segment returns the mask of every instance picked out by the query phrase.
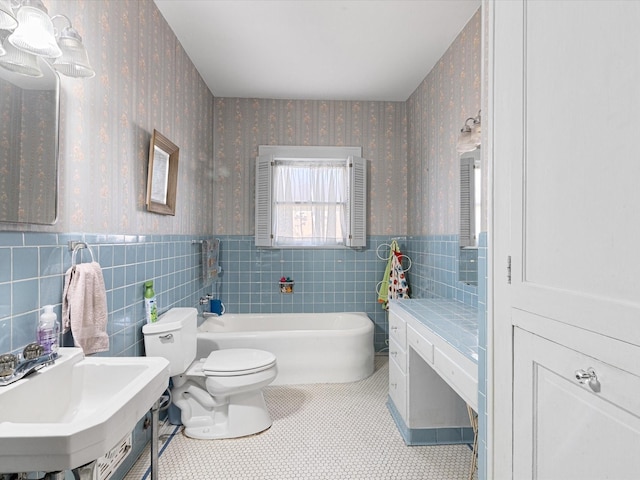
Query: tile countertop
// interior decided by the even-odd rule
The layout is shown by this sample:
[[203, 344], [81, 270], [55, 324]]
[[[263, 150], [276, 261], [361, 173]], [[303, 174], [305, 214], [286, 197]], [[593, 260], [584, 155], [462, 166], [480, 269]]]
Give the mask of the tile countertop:
[[476, 364], [478, 360], [478, 317], [477, 308], [465, 305], [453, 299], [441, 298], [433, 298], [431, 299], [414, 299], [392, 300], [394, 306], [398, 306], [432, 331]]

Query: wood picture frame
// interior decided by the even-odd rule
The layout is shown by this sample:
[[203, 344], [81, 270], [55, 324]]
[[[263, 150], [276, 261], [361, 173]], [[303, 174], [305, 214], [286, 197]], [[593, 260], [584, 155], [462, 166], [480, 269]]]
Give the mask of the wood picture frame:
[[154, 129], [150, 144], [148, 167], [148, 171], [146, 205], [148, 211], [160, 214], [169, 215], [175, 215], [179, 156], [179, 148], [172, 142], [159, 132]]

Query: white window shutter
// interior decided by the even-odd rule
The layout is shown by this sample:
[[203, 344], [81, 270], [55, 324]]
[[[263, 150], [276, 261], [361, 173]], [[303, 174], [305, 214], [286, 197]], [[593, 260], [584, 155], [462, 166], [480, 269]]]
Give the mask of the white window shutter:
[[463, 155], [460, 160], [460, 228], [459, 243], [461, 247], [475, 246], [475, 228], [474, 201], [475, 197], [474, 192], [474, 164], [475, 158], [471, 155]]
[[366, 247], [366, 239], [367, 229], [366, 225], [367, 213], [366, 209], [367, 203], [367, 168], [366, 160], [359, 157], [351, 156], [348, 158], [349, 174], [349, 201], [347, 211], [347, 223], [349, 230], [346, 240], [346, 245], [353, 248]]
[[255, 245], [258, 247], [271, 247], [273, 239], [272, 230], [272, 171], [273, 159], [272, 155], [263, 155], [256, 158], [255, 206]]

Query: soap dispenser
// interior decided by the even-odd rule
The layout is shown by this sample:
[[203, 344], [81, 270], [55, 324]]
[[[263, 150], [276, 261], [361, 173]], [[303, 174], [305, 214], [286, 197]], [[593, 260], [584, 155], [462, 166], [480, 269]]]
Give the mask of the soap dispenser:
[[56, 314], [53, 311], [53, 305], [47, 305], [43, 307], [44, 313], [41, 314], [37, 329], [37, 333], [38, 343], [44, 348], [44, 354], [57, 353], [58, 349], [59, 333], [59, 327]]

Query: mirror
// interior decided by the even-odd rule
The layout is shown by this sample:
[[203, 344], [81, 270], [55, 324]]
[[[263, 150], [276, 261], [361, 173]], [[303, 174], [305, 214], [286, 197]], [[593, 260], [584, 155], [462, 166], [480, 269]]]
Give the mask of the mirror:
[[39, 66], [44, 75], [38, 78], [21, 75], [0, 67], [0, 222], [15, 223], [46, 224], [51, 226], [57, 219], [58, 169], [59, 77], [46, 62], [39, 60]]
[[458, 267], [459, 281], [472, 285], [477, 285], [478, 279], [478, 268], [477, 263], [478, 257], [477, 250], [481, 224], [481, 187], [480, 148], [463, 154], [460, 158], [460, 219], [459, 242], [460, 247]]
[[179, 148], [156, 130], [154, 130], [150, 146], [148, 170], [147, 197], [146, 203], [148, 211], [168, 215], [175, 215], [175, 207], [176, 201]]

